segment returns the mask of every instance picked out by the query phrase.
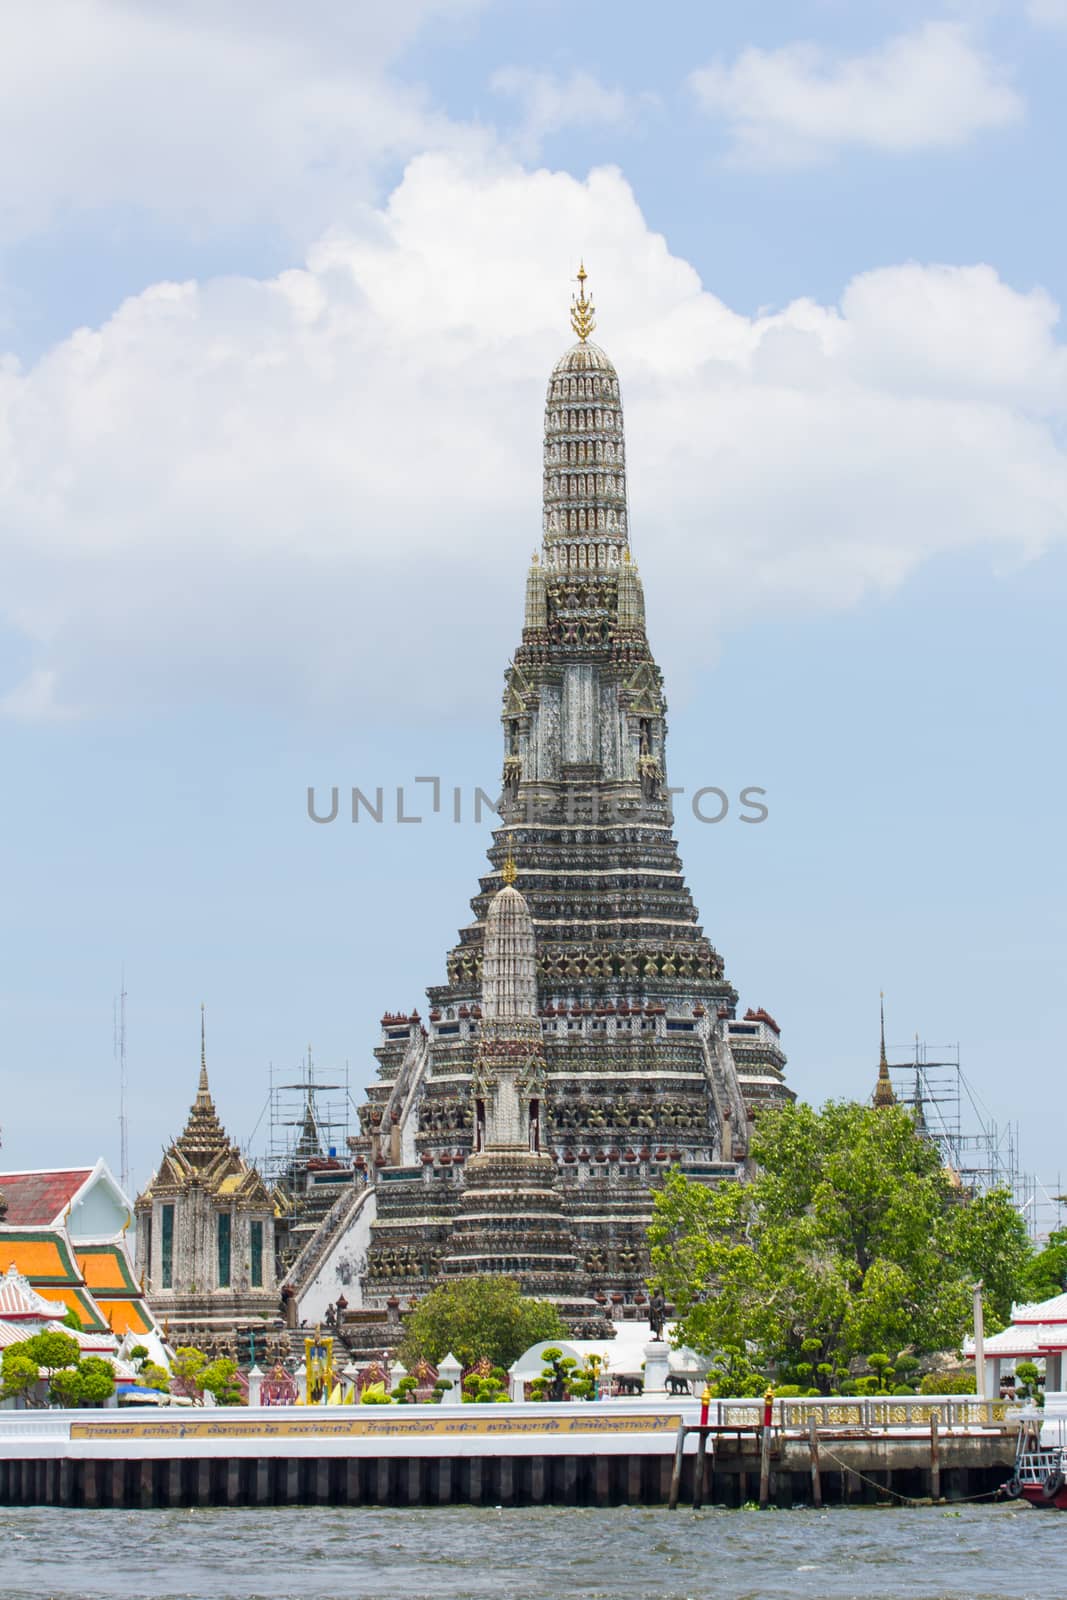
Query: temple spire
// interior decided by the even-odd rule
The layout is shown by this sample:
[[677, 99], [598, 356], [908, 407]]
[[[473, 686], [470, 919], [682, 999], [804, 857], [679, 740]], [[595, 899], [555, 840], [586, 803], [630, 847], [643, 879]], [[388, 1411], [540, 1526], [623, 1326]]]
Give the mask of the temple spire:
[[198, 1099], [202, 1096], [210, 1098], [206, 1061], [206, 1033], [205, 1006], [202, 1002], [201, 1007], [201, 1059], [198, 1089]]
[[880, 992], [880, 1057], [877, 1081], [872, 1104], [877, 1108], [882, 1108], [896, 1104], [896, 1096], [892, 1086], [886, 1052], [884, 1010], [884, 992]]
[[221, 1125], [210, 1093], [206, 1062], [206, 1007], [201, 1004], [201, 1058], [197, 1091], [185, 1129], [170, 1149], [179, 1151], [194, 1167], [202, 1167], [220, 1151], [229, 1148], [229, 1142]]
[[513, 886], [516, 869], [514, 859], [509, 853], [502, 872], [506, 884], [490, 901], [486, 922], [482, 976], [483, 1035], [517, 1039], [529, 1035], [539, 1041], [542, 1033], [537, 1018], [537, 984], [534, 928], [526, 900]]
[[587, 298], [585, 292], [585, 283], [588, 276], [582, 260], [578, 272], [579, 294], [572, 297], [570, 317], [572, 327], [581, 342], [585, 343], [595, 328], [595, 306], [591, 298]]
[[544, 436], [543, 565], [548, 578], [561, 567], [605, 572], [618, 566], [629, 541], [628, 533], [623, 416], [618, 376], [607, 354], [590, 337], [596, 327], [594, 302], [586, 293], [587, 276], [583, 263], [578, 274], [579, 293], [571, 298], [571, 325], [579, 339], [557, 360], [547, 389]]

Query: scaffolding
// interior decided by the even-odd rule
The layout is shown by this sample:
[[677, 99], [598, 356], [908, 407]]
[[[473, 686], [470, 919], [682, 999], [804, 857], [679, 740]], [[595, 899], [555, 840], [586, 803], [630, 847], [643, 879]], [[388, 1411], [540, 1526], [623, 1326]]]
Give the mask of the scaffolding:
[[[349, 1069], [347, 1061], [341, 1069], [324, 1069], [314, 1062], [310, 1047], [296, 1069], [269, 1065], [270, 1085], [266, 1107], [266, 1134], [257, 1164], [270, 1188], [292, 1179], [297, 1169], [305, 1167], [308, 1159], [333, 1156], [341, 1160], [348, 1160], [348, 1140], [353, 1106], [349, 1089]], [[263, 1113], [248, 1143], [252, 1144], [263, 1121]]]
[[939, 1150], [945, 1167], [957, 1175], [962, 1188], [981, 1194], [997, 1188], [1008, 1190], [1034, 1241], [1046, 1236], [1051, 1228], [1063, 1226], [1064, 1204], [1061, 1185], [1048, 1186], [1020, 1168], [1019, 1122], [998, 1123], [991, 1115], [961, 1067], [959, 1046], [930, 1046], [916, 1037], [911, 1061], [888, 1063], [898, 1102], [911, 1107], [920, 1126]]

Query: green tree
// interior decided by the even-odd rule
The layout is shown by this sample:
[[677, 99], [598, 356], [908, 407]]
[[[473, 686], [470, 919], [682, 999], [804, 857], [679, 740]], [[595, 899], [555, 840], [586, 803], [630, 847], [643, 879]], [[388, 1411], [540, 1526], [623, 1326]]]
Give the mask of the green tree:
[[23, 1351], [42, 1369], [51, 1370], [78, 1366], [81, 1355], [81, 1349], [76, 1339], [65, 1333], [45, 1330], [22, 1342]]
[[570, 1379], [579, 1365], [573, 1357], [565, 1356], [560, 1348], [553, 1346], [543, 1350], [540, 1358], [544, 1364], [541, 1375], [531, 1383], [531, 1392], [534, 1400], [556, 1402], [568, 1399]]
[[81, 1331], [82, 1326], [81, 1321], [76, 1312], [73, 1308], [69, 1308], [62, 1319], [63, 1326], [75, 1331]]
[[87, 1356], [79, 1363], [83, 1386], [82, 1403], [98, 1406], [111, 1397], [115, 1390], [115, 1377], [114, 1370], [110, 1362], [99, 1356]]
[[6, 1347], [3, 1351], [0, 1372], [2, 1376], [2, 1395], [4, 1399], [23, 1397], [29, 1399], [30, 1393], [41, 1377], [38, 1365], [25, 1352], [25, 1342]]
[[240, 1403], [243, 1397], [243, 1392], [236, 1378], [238, 1364], [231, 1358], [223, 1357], [205, 1365], [200, 1370], [198, 1380], [200, 1389], [211, 1394], [218, 1405], [232, 1405]]
[[149, 1360], [144, 1362], [140, 1367], [138, 1376], [142, 1384], [151, 1389], [164, 1393], [169, 1393], [170, 1381], [169, 1374], [165, 1368]]
[[1020, 1296], [1027, 1301], [1039, 1301], [1055, 1297], [1067, 1289], [1067, 1228], [1051, 1231], [1046, 1246], [1034, 1255], [1029, 1263], [1019, 1290]]
[[485, 1356], [491, 1365], [507, 1368], [526, 1350], [542, 1340], [565, 1337], [567, 1331], [557, 1310], [550, 1303], [524, 1297], [518, 1283], [509, 1277], [471, 1277], [435, 1289], [422, 1300], [408, 1318], [400, 1358], [410, 1370], [421, 1357], [436, 1364], [451, 1351], [465, 1368]]
[[725, 1344], [715, 1351], [706, 1376], [707, 1385], [713, 1397], [755, 1397], [763, 1394], [767, 1386], [766, 1377], [754, 1367], [746, 1349], [742, 1346]]
[[84, 1398], [84, 1382], [80, 1364], [69, 1367], [60, 1368], [52, 1372], [50, 1380], [50, 1394], [64, 1406], [77, 1407]]
[[88, 1356], [71, 1366], [58, 1368], [51, 1373], [50, 1388], [53, 1395], [67, 1406], [90, 1405], [102, 1405], [115, 1391], [115, 1381], [114, 1370], [110, 1362], [99, 1356]]
[[874, 1350], [934, 1350], [958, 1344], [968, 1324], [974, 1279], [983, 1278], [990, 1327], [1003, 1321], [1030, 1254], [1023, 1222], [1004, 1194], [969, 1199], [942, 1167], [936, 1148], [919, 1133], [908, 1110], [832, 1101], [820, 1110], [800, 1104], [765, 1112], [755, 1127], [751, 1152], [758, 1171], [752, 1182], [709, 1189], [673, 1172], [655, 1199], [650, 1241], [654, 1276], [678, 1310], [678, 1340], [713, 1355], [725, 1349], [744, 1350], [755, 1364], [815, 1381], [825, 1393], [852, 1358]]
[[171, 1373], [178, 1386], [177, 1392], [195, 1400], [201, 1393], [201, 1376], [208, 1363], [206, 1355], [196, 1347], [182, 1346], [176, 1349], [171, 1364]]

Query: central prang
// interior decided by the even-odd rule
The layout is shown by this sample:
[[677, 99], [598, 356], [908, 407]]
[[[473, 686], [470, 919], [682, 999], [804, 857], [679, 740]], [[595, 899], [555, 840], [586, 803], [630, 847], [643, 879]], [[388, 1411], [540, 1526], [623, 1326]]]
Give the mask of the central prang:
[[468, 1273], [503, 1272], [559, 1304], [574, 1328], [602, 1326], [604, 1316], [639, 1318], [646, 1303], [651, 1194], [672, 1165], [703, 1182], [733, 1181], [745, 1173], [749, 1119], [761, 1105], [790, 1098], [776, 1023], [763, 1008], [737, 1018], [737, 996], [698, 920], [676, 847], [667, 778], [665, 697], [647, 635], [642, 581], [631, 555], [622, 400], [616, 368], [590, 337], [596, 323], [583, 266], [571, 318], [578, 340], [558, 361], [549, 380], [545, 411], [542, 545], [528, 571], [522, 638], [505, 675], [501, 814], [473, 915], [447, 959], [447, 983], [429, 989], [429, 1016], [387, 1014], [376, 1055], [380, 1065], [351, 1148], [374, 1185], [374, 1205], [358, 1208], [360, 1236], [323, 1242], [319, 1256], [367, 1257], [359, 1289], [365, 1314], [418, 1296], [435, 1282]]

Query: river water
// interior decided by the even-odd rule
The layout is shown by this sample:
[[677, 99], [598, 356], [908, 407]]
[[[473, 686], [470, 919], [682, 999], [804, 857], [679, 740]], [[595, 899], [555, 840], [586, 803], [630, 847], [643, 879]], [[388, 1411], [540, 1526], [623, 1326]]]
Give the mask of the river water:
[[1067, 1515], [1017, 1505], [773, 1511], [626, 1509], [230, 1509], [155, 1511], [0, 1509], [0, 1595], [3, 1600], [318, 1600], [663, 1600], [1003, 1600], [1054, 1600], [1067, 1594]]

